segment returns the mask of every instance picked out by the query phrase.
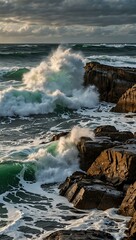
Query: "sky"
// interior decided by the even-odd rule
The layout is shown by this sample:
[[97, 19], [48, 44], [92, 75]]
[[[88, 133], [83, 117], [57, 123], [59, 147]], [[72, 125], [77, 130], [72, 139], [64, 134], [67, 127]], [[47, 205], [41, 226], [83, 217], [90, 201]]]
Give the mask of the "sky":
[[32, 0], [0, 0], [0, 43], [136, 43], [136, 0]]

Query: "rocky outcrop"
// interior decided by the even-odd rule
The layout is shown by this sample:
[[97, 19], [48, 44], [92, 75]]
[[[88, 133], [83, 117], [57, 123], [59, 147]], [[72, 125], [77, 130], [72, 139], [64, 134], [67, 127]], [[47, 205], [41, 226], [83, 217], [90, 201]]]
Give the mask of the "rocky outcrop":
[[[60, 191], [60, 195], [64, 196], [72, 203], [74, 207], [84, 210], [93, 209], [105, 210], [111, 208], [119, 208], [118, 214], [128, 215], [133, 217], [129, 224], [128, 237], [123, 239], [135, 239], [136, 229], [136, 221], [135, 223], [136, 218], [135, 214], [136, 204], [136, 157], [136, 142], [135, 135], [129, 131], [125, 132], [119, 132], [114, 126], [106, 125], [98, 127], [94, 130], [95, 137], [93, 140], [87, 137], [82, 137], [78, 143], [77, 142], [77, 147], [79, 151], [80, 167], [83, 171], [87, 171], [87, 173], [83, 172], [75, 172], [62, 183], [59, 187]], [[60, 231], [44, 239], [71, 239], [71, 232], [68, 231], [65, 235]], [[96, 239], [98, 238], [89, 238], [89, 235], [86, 235], [86, 231], [80, 231], [79, 235], [76, 233], [72, 233], [78, 235], [72, 235], [73, 239]], [[64, 134], [59, 134], [52, 139], [54, 140], [58, 139], [62, 136], [67, 136], [68, 133]], [[101, 237], [101, 235], [98, 239], [105, 239], [106, 234]]]
[[112, 107], [112, 111], [117, 112], [122, 112], [126, 113], [131, 112], [136, 113], [136, 84], [131, 88], [130, 88], [122, 95], [117, 104], [113, 109]]
[[102, 151], [108, 148], [112, 147], [116, 145], [116, 143], [114, 143], [108, 139], [103, 137], [104, 138], [98, 138], [94, 141], [88, 138], [81, 138], [77, 145], [77, 146], [79, 153], [80, 160], [79, 164], [81, 169], [85, 171], [89, 170], [88, 169], [95, 160], [100, 154]]
[[73, 240], [71, 239], [76, 240], [115, 240], [115, 239], [111, 234], [96, 230], [77, 230], [79, 231], [75, 230], [59, 230], [61, 231], [57, 231], [51, 234], [47, 237], [46, 237], [42, 240]]
[[130, 185], [130, 186], [127, 191], [126, 194], [125, 198], [124, 198], [122, 203], [119, 209], [119, 213], [126, 216], [133, 216], [134, 214], [135, 212], [136, 214], [136, 181], [134, 184]]
[[95, 62], [90, 62], [86, 64], [85, 68], [84, 81], [84, 85], [86, 86], [91, 85], [95, 85], [97, 88], [100, 94], [100, 100], [110, 102], [117, 103], [119, 99], [122, 95], [123, 94], [136, 83], [136, 70], [135, 68], [131, 68], [117, 67], [109, 66]]
[[[108, 125], [105, 125], [97, 127], [94, 131], [96, 137], [100, 137], [104, 136], [110, 138], [111, 141], [113, 142], [117, 141], [120, 142], [124, 142], [130, 139], [133, 139], [134, 137], [133, 133], [129, 131], [118, 131], [114, 126]], [[115, 143], [114, 144], [115, 146]]]
[[61, 132], [53, 135], [51, 140], [49, 141], [57, 141], [58, 140], [62, 137], [64, 137], [68, 136], [69, 132], [65, 131], [67, 132]]
[[123, 145], [105, 150], [102, 152], [90, 167], [87, 172], [89, 176], [97, 176], [104, 175], [108, 181], [109, 181], [115, 184], [120, 184], [124, 182], [133, 183], [136, 181], [136, 149], [135, 144], [125, 144], [127, 145]]
[[72, 176], [67, 178], [64, 183], [60, 185], [60, 194], [68, 198], [69, 202], [73, 203], [74, 207], [85, 210], [90, 209], [96, 208], [102, 210], [106, 210], [106, 209], [115, 207], [115, 208], [119, 207], [123, 198], [123, 192], [119, 191], [114, 187], [98, 179], [91, 177], [88, 176], [88, 175], [81, 172], [77, 172], [72, 175]]
[[136, 239], [136, 181], [135, 183], [129, 186], [127, 190], [126, 194], [123, 200], [119, 209], [119, 213], [126, 216], [130, 216], [132, 217], [128, 225], [127, 237], [128, 236], [126, 239], [130, 240], [131, 239]]
[[133, 133], [125, 131], [123, 132], [119, 132], [114, 126], [106, 125], [105, 126], [101, 126], [96, 128], [94, 131], [95, 135], [95, 139], [93, 140], [92, 140], [89, 138], [84, 138], [86, 137], [81, 138], [77, 145], [78, 151], [79, 151], [80, 161], [80, 168], [85, 171], [89, 170], [88, 169], [103, 150], [116, 146], [117, 146], [121, 143], [134, 138], [134, 137]]

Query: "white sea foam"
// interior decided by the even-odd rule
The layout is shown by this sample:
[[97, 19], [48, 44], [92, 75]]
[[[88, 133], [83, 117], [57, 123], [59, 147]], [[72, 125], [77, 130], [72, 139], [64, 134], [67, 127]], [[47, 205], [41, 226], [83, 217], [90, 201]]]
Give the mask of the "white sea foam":
[[95, 88], [94, 87], [90, 87], [86, 89], [82, 88], [83, 77], [83, 73], [84, 59], [81, 54], [77, 53], [73, 53], [70, 49], [62, 49], [60, 46], [47, 60], [43, 62], [36, 68], [32, 68], [30, 72], [26, 73], [23, 78], [24, 84], [23, 86], [15, 88], [11, 87], [7, 89], [0, 91], [0, 116], [15, 116], [13, 115], [27, 116], [33, 114], [45, 114], [53, 111], [58, 107], [64, 108], [77, 109], [81, 107], [86, 107], [90, 108], [97, 104], [99, 96]]
[[36, 171], [36, 177], [39, 181], [49, 183], [60, 182], [64, 180], [64, 179], [75, 171], [79, 169], [78, 156], [78, 151], [76, 147], [76, 144], [82, 136], [89, 137], [93, 138], [94, 136], [93, 132], [89, 129], [87, 128], [83, 128], [76, 126], [71, 131], [71, 132], [68, 137], [61, 137], [58, 142], [54, 142], [50, 144], [45, 148], [41, 148], [36, 152], [33, 153], [28, 156], [28, 160], [31, 161], [36, 161], [37, 170]]
[[[20, 182], [18, 187], [0, 195], [0, 201], [7, 210], [8, 213], [5, 219], [5, 226], [1, 229], [0, 234], [3, 234], [12, 237], [17, 240], [42, 239], [50, 233], [62, 228], [65, 229], [95, 229], [110, 232], [118, 240], [120, 240], [124, 234], [126, 228], [126, 224], [129, 220], [129, 218], [122, 216], [116, 214], [116, 210], [112, 209], [105, 211], [92, 210], [88, 211], [80, 212], [80, 210], [74, 211], [71, 204], [64, 198], [58, 195], [58, 190], [50, 185], [45, 184], [45, 190], [41, 189], [41, 184], [46, 183], [62, 182], [67, 176], [73, 173], [73, 171], [78, 170], [78, 153], [75, 146], [80, 137], [89, 137], [94, 138], [94, 135], [90, 129], [84, 128], [80, 128], [79, 126], [75, 126], [67, 137], [63, 137], [58, 141], [50, 143], [37, 147], [37, 144], [31, 148], [31, 144], [29, 151], [23, 151], [22, 146], [20, 150], [25, 152], [26, 160], [22, 160], [25, 164], [30, 163], [35, 163], [36, 167], [36, 181], [32, 182], [26, 181], [22, 178], [24, 168], [20, 174]], [[17, 147], [18, 156], [20, 154], [19, 147]]]
[[125, 232], [127, 223], [130, 219], [130, 217], [125, 217], [117, 214], [117, 209], [109, 209], [105, 211], [101, 211], [96, 209], [88, 212], [89, 213], [80, 219], [73, 221], [70, 227], [68, 226], [67, 225], [66, 229], [79, 230], [79, 229], [82, 230], [92, 229], [99, 230], [106, 232], [108, 232], [114, 236], [116, 240], [121, 240], [123, 236], [124, 237], [126, 236], [124, 232]]
[[28, 89], [38, 89], [43, 91], [44, 90], [52, 93], [53, 92], [57, 89], [68, 95], [74, 90], [72, 89], [79, 89], [81, 86], [83, 79], [84, 69], [83, 71], [84, 63], [84, 59], [82, 55], [78, 53], [71, 52], [71, 50], [69, 49], [63, 49], [62, 47], [58, 47], [58, 48], [53, 54], [49, 56], [47, 60], [42, 62], [38, 67], [34, 68], [32, 68], [30, 72], [24, 75], [24, 82], [27, 86]]
[[90, 129], [86, 128], [82, 128], [78, 126], [75, 126], [68, 135], [67, 137], [61, 137], [58, 141], [54, 141], [43, 145], [35, 146], [31, 146], [27, 149], [22, 146], [17, 146], [16, 151], [10, 147], [10, 150], [6, 156], [2, 158], [4, 163], [4, 161], [11, 162], [9, 161], [19, 164], [19, 161], [22, 165], [22, 169], [20, 173], [20, 179], [23, 179], [24, 173], [27, 171], [31, 171], [31, 169], [34, 169], [33, 173], [35, 176], [37, 181], [43, 183], [51, 183], [64, 181], [66, 177], [70, 175], [75, 171], [79, 169], [79, 162], [78, 151], [76, 145], [81, 137], [87, 137], [94, 138], [94, 133]]

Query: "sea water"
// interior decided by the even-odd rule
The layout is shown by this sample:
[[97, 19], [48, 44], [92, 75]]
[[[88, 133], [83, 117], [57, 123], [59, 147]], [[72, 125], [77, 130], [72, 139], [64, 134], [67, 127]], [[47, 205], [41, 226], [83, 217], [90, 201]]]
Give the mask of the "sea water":
[[[79, 159], [76, 144], [81, 136], [86, 136], [95, 139], [93, 129], [98, 126], [110, 124], [115, 126], [119, 130], [128, 130], [134, 132], [136, 128], [136, 118], [134, 114], [113, 113], [109, 111], [114, 104], [99, 101], [99, 94], [95, 88], [91, 86], [85, 89], [83, 87], [84, 65], [89, 61], [97, 61], [108, 65], [134, 67], [136, 66], [136, 44], [85, 44], [53, 45], [42, 44], [32, 45], [21, 44], [19, 45], [0, 45], [0, 239], [4, 240], [16, 239], [14, 240], [41, 239], [54, 231], [60, 229], [97, 229], [109, 232], [117, 239], [121, 239], [124, 235], [127, 223], [130, 219], [117, 215], [117, 209], [110, 209], [106, 211], [99, 211], [95, 209], [87, 211], [81, 211], [76, 209], [63, 197], [59, 196], [58, 186], [67, 176], [71, 175], [74, 171], [79, 170]], [[50, 142], [53, 134], [67, 131], [71, 132], [67, 138], [63, 137], [59, 141]]]

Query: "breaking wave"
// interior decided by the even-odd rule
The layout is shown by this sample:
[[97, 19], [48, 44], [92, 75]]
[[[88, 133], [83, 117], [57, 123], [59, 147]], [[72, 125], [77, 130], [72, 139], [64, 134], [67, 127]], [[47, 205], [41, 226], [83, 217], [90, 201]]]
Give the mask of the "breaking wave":
[[[35, 182], [37, 181], [41, 183], [52, 183], [59, 182], [63, 181], [66, 177], [70, 175], [79, 168], [78, 157], [78, 151], [76, 145], [80, 138], [80, 137], [84, 136], [93, 138], [94, 136], [93, 132], [87, 128], [82, 128], [75, 126], [71, 131], [67, 137], [62, 137], [57, 141], [51, 142], [41, 147], [31, 149], [24, 149], [20, 151], [12, 151], [7, 157], [8, 160], [4, 159], [2, 161], [0, 164], [0, 174], [1, 178], [0, 185], [0, 193], [8, 190], [12, 187], [17, 187], [21, 179], [28, 181]], [[14, 160], [18, 158], [20, 160]]]
[[[84, 68], [84, 59], [81, 54], [72, 52], [70, 49], [64, 49], [60, 46], [56, 51], [51, 54], [46, 61], [41, 62], [39, 66], [33, 68], [28, 72], [23, 75], [23, 87], [15, 88], [11, 87], [0, 92], [0, 116], [26, 116], [34, 114], [44, 114], [55, 111], [61, 109], [77, 109], [82, 107], [86, 107], [91, 108], [97, 104], [99, 96], [94, 87], [90, 87], [85, 90], [82, 85], [83, 80]], [[27, 69], [20, 70], [14, 74], [21, 74]]]

